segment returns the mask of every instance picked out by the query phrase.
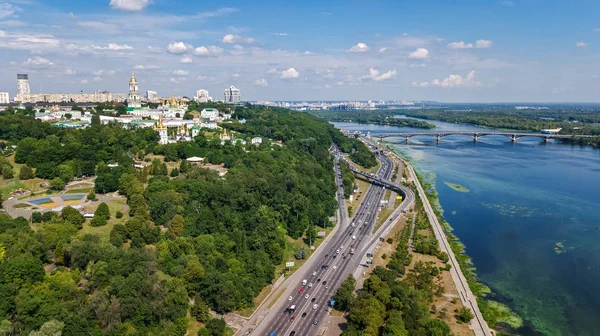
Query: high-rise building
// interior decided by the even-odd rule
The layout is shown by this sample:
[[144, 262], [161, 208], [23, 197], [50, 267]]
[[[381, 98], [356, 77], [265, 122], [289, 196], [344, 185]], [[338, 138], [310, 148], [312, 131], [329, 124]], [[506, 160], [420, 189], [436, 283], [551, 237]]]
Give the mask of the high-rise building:
[[241, 101], [241, 94], [239, 89], [234, 86], [230, 86], [229, 88], [225, 90], [224, 95], [224, 102], [233, 104], [238, 103]]
[[128, 107], [135, 108], [141, 108], [141, 100], [139, 94], [138, 83], [133, 73], [132, 72], [132, 76], [129, 82], [129, 93], [128, 97], [127, 102]]
[[10, 99], [9, 94], [8, 92], [0, 92], [0, 104], [8, 104], [10, 103]]
[[152, 91], [148, 90], [150, 91], [146, 91], [146, 97], [149, 103], [150, 102], [158, 102], [159, 98], [157, 92], [158, 91]]
[[30, 89], [28, 81], [28, 74], [17, 74], [17, 91], [16, 100], [20, 102], [29, 102], [30, 94]]
[[207, 90], [201, 89], [196, 92], [194, 99], [195, 100], [201, 103], [205, 103], [209, 101], [212, 101], [212, 97], [209, 96], [209, 92]]

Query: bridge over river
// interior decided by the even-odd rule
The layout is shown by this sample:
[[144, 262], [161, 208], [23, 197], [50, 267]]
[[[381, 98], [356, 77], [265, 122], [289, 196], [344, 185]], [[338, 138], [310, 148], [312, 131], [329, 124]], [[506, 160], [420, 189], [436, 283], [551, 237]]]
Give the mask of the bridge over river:
[[427, 136], [434, 137], [438, 143], [443, 137], [460, 135], [461, 136], [470, 136], [475, 142], [479, 140], [480, 137], [485, 136], [504, 136], [508, 138], [513, 142], [516, 142], [519, 138], [526, 137], [537, 137], [542, 139], [546, 142], [551, 139], [562, 139], [585, 138], [593, 137], [590, 135], [564, 135], [558, 134], [534, 133], [497, 132], [495, 131], [485, 132], [477, 132], [455, 131], [449, 131], [445, 132], [426, 132], [404, 133], [367, 133], [367, 137], [374, 138], [382, 140], [383, 138], [396, 137], [405, 138], [407, 143], [411, 137], [422, 136]]

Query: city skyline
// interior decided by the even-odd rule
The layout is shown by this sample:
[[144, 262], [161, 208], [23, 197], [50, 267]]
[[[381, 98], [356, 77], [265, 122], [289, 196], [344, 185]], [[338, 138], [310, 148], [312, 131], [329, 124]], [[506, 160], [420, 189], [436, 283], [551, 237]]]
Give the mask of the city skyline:
[[449, 102], [526, 101], [545, 102], [598, 102], [600, 67], [597, 62], [600, 26], [592, 19], [600, 4], [585, 0], [574, 6], [571, 2], [559, 1], [548, 7], [541, 1], [493, 1], [482, 3], [472, 1], [390, 4], [360, 2], [346, 3], [335, 1], [324, 4], [311, 1], [299, 5], [260, 1], [249, 4], [239, 1], [228, 2], [228, 7], [214, 7], [183, 0], [176, 8], [165, 1], [129, 0], [95, 1], [85, 5], [72, 1], [18, 1], [0, 3], [0, 48], [4, 51], [0, 57], [0, 91], [9, 91], [11, 98], [16, 95], [15, 76], [19, 73], [28, 73], [32, 93], [59, 93], [106, 90], [113, 92], [127, 92], [127, 79], [133, 70], [140, 83], [139, 92], [157, 91], [164, 96], [174, 94], [192, 97], [199, 88], [218, 93], [232, 85], [244, 91], [244, 100], [425, 100]]

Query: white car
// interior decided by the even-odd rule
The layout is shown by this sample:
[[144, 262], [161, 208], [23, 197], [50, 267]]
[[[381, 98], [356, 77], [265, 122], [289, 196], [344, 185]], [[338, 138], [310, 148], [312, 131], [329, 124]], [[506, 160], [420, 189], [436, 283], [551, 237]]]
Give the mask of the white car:
[[345, 247], [342, 245], [341, 244], [340, 249], [343, 249]]
[[335, 271], [337, 268], [337, 266], [334, 265], [333, 268]]
[[318, 305], [316, 304], [313, 305], [313, 310], [316, 310], [318, 307]]
[[292, 300], [292, 296], [289, 296], [288, 299], [288, 301], [291, 301]]
[[339, 254], [340, 252], [339, 248], [337, 251], [336, 249], [336, 254]]
[[309, 283], [309, 287], [310, 289], [313, 285], [313, 283]]
[[315, 271], [311, 274], [314, 276], [318, 273]]
[[304, 299], [308, 299], [309, 297], [309, 296], [307, 293], [304, 297], [306, 298]]

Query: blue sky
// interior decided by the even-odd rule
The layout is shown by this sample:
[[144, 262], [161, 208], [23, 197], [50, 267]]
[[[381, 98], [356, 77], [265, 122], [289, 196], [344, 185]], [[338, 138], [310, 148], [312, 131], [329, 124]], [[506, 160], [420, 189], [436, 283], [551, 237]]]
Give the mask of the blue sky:
[[598, 102], [600, 95], [600, 20], [600, 1], [536, 0], [464, 0], [328, 1], [306, 0], [253, 1], [93, 0], [0, 0], [0, 90], [15, 94], [17, 73], [28, 73], [32, 91], [53, 93], [104, 90], [125, 93], [132, 70], [140, 81], [140, 91], [155, 90], [162, 96], [179, 95], [192, 96], [197, 89], [207, 89], [219, 100], [225, 87], [235, 85], [241, 89], [244, 100], [433, 100], [450, 102], [545, 101]]

